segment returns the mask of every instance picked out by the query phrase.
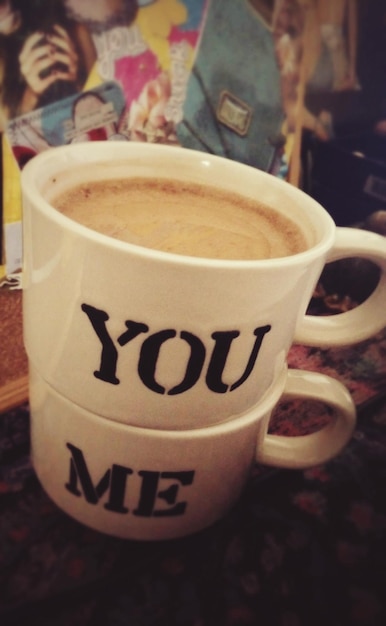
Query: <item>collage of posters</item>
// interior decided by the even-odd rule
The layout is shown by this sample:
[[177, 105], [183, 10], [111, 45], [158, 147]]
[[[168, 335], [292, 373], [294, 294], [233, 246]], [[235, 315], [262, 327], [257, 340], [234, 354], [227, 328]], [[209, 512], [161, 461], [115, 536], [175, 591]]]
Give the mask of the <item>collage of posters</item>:
[[327, 141], [333, 133], [334, 121], [327, 97], [326, 106], [314, 107], [313, 94], [361, 90], [361, 82], [356, 70], [358, 33], [357, 4], [366, 0], [172, 0], [0, 0], [0, 128], [2, 143], [2, 257], [0, 263], [0, 284], [18, 286], [22, 260], [21, 228], [20, 169], [36, 154], [49, 148], [74, 142], [100, 140], [149, 142], [179, 145], [241, 161], [299, 184], [299, 148], [302, 129], [308, 128]]

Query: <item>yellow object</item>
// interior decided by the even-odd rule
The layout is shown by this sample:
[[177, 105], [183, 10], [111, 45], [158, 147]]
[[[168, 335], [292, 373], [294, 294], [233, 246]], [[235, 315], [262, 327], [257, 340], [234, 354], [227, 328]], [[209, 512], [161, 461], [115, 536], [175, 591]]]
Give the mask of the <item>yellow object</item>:
[[177, 26], [183, 24], [187, 21], [187, 7], [177, 0], [158, 0], [150, 5], [140, 7], [137, 14], [136, 21], [143, 38], [157, 58], [163, 71], [166, 71], [170, 69], [171, 62], [168, 37], [173, 26]]
[[15, 222], [21, 220], [21, 202], [20, 179], [20, 173], [19, 168], [11, 150], [7, 139], [3, 134], [2, 139], [3, 161], [3, 221], [5, 224]]
[[[6, 225], [17, 222], [21, 222], [22, 218], [21, 196], [20, 183], [20, 171], [12, 152], [8, 141], [5, 135], [2, 135], [2, 154], [3, 158], [2, 169], [2, 190], [3, 212], [2, 218], [3, 222], [3, 234]], [[6, 264], [0, 265], [0, 279], [4, 278], [6, 274]], [[5, 244], [4, 240], [2, 243], [4, 253]]]

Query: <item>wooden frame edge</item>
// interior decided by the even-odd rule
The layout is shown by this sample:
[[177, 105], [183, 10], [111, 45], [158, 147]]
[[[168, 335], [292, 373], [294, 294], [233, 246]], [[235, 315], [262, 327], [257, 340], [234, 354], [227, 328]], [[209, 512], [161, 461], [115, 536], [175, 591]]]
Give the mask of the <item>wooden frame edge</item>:
[[6, 384], [0, 388], [0, 413], [3, 413], [19, 406], [28, 401], [29, 391], [28, 374]]

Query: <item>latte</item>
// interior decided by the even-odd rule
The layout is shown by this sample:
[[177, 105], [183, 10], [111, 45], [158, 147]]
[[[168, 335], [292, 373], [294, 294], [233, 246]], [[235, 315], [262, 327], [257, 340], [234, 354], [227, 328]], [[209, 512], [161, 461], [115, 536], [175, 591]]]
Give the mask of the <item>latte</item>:
[[59, 195], [51, 202], [59, 211], [74, 220], [92, 229], [123, 241], [149, 248], [183, 255], [207, 258], [237, 260], [268, 259], [289, 256], [308, 249], [306, 239], [298, 225], [281, 213], [256, 201], [239, 194], [201, 184], [161, 178], [155, 179], [138, 177], [101, 180], [78, 184]]

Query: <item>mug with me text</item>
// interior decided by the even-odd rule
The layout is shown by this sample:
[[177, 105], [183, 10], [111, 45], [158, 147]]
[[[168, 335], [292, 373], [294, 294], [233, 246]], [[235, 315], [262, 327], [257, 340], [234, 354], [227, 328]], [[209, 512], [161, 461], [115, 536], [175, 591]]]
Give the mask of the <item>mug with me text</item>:
[[[314, 200], [286, 182], [244, 164], [184, 148], [128, 142], [95, 142], [54, 148], [35, 156], [22, 170], [24, 252], [23, 281], [24, 340], [30, 364], [54, 391], [78, 406], [102, 418], [142, 428], [176, 430], [200, 428], [226, 420], [258, 404], [282, 373], [292, 342], [323, 347], [356, 343], [378, 332], [386, 324], [386, 245], [383, 237], [352, 228], [337, 228], [329, 214]], [[352, 257], [366, 258], [380, 267], [380, 279], [374, 292], [358, 307], [341, 315], [314, 317], [305, 314], [325, 262]]]
[[[322, 463], [339, 453], [351, 436], [355, 425], [355, 407], [348, 391], [341, 383], [320, 373], [283, 369], [262, 400], [246, 412], [211, 426], [181, 430], [154, 429], [128, 425], [98, 416], [72, 402], [57, 392], [32, 366], [30, 372], [31, 440], [33, 466], [45, 491], [60, 508], [80, 522], [101, 532], [127, 539], [144, 540], [172, 539], [200, 531], [223, 517], [238, 501], [250, 477], [254, 464], [258, 462], [271, 466], [290, 468], [304, 468]], [[291, 400], [322, 401], [328, 405], [332, 414], [332, 420], [319, 431], [307, 435], [291, 437], [267, 434], [271, 415], [278, 402]]]

